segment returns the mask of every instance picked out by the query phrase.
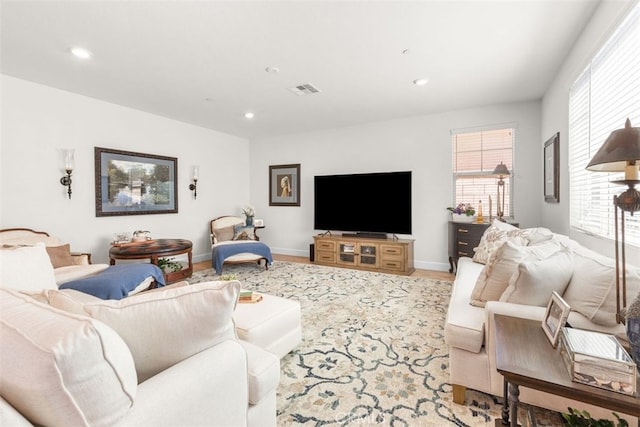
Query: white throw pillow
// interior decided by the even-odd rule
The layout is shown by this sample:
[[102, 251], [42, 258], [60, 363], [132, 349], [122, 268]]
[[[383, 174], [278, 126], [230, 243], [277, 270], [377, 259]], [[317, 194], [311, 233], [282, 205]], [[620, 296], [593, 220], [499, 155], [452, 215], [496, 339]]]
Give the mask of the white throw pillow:
[[112, 329], [100, 322], [85, 316], [77, 316], [37, 302], [29, 297], [8, 289], [0, 289], [0, 364], [2, 371], [0, 386], [4, 398], [35, 425], [60, 426], [114, 426], [126, 415], [133, 404], [137, 389], [137, 379], [133, 359], [126, 344]]
[[530, 262], [526, 261], [519, 264], [517, 269], [509, 280], [509, 285], [500, 298], [501, 301], [534, 306], [546, 307], [554, 291], [562, 295], [570, 280], [573, 272], [573, 256], [570, 250], [565, 248], [542, 260]]
[[492, 223], [483, 234], [478, 245], [474, 250], [473, 261], [478, 263], [485, 264], [488, 262], [492, 254], [501, 247], [504, 242], [508, 240], [512, 240], [522, 245], [526, 245], [528, 242], [523, 231], [512, 225], [500, 221], [496, 219]]
[[[604, 326], [616, 326], [615, 260], [604, 256], [579, 245], [573, 246], [574, 254], [574, 270], [572, 278], [562, 298], [570, 305], [571, 309], [580, 313], [595, 323]], [[626, 279], [627, 293], [627, 304], [629, 305], [640, 291], [640, 269], [627, 265], [627, 275]]]
[[18, 246], [4, 247], [0, 248], [0, 287], [14, 289], [20, 291], [40, 291], [44, 289], [57, 289], [53, 266], [52, 265], [44, 243], [37, 243], [32, 246]]
[[215, 281], [139, 294], [129, 298], [85, 304], [83, 309], [92, 317], [102, 321], [117, 331], [131, 349], [140, 382], [191, 356], [224, 340], [235, 338], [235, 329], [231, 318], [239, 295], [240, 281]]
[[533, 261], [543, 259], [560, 250], [561, 246], [556, 242], [550, 241], [534, 246], [523, 246], [520, 239], [506, 240], [495, 252], [483, 269], [478, 277], [470, 298], [470, 304], [476, 306], [484, 307], [487, 301], [498, 301], [508, 286], [511, 277], [517, 269], [518, 265], [523, 261], [528, 260]]

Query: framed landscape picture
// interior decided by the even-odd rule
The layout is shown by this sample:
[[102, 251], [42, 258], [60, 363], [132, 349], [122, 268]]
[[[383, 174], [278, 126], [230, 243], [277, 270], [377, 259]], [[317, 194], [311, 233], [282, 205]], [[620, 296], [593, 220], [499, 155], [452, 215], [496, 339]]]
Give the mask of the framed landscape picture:
[[96, 217], [107, 216], [178, 213], [177, 185], [177, 158], [95, 147], [95, 173]]
[[269, 206], [300, 206], [300, 164], [289, 164], [287, 165], [275, 165], [269, 166]]

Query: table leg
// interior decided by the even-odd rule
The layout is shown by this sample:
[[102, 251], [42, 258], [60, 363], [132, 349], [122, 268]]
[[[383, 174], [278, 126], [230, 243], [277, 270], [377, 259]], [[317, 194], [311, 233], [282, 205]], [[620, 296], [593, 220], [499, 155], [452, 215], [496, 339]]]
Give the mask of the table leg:
[[505, 425], [509, 425], [509, 412], [508, 389], [508, 382], [504, 377], [503, 379], [503, 404], [502, 411], [501, 416], [502, 414], [502, 424]]
[[510, 406], [509, 410], [510, 416], [510, 427], [518, 427], [517, 419], [517, 415], [519, 399], [519, 388], [518, 384], [510, 383], [508, 385], [509, 404]]
[[116, 261], [114, 258], [110, 258], [110, 265], [115, 265]]

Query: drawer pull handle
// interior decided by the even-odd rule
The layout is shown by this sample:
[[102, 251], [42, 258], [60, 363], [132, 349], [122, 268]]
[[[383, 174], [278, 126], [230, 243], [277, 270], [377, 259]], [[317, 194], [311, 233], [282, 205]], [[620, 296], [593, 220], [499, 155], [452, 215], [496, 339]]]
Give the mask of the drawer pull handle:
[[458, 232], [463, 233], [467, 233], [470, 231], [466, 229], [458, 229]]
[[462, 255], [466, 256], [468, 254], [465, 252], [458, 251], [458, 255]]
[[458, 242], [458, 245], [465, 246], [469, 244], [466, 242]]

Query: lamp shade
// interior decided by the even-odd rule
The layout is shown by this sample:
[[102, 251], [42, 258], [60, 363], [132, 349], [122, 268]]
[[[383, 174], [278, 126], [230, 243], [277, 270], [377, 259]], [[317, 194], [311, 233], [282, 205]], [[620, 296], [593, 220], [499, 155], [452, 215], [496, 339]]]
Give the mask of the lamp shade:
[[640, 127], [631, 127], [631, 121], [627, 119], [624, 128], [613, 131], [586, 167], [588, 171], [614, 172], [625, 171], [628, 166], [633, 166], [636, 171], [640, 162]]
[[510, 175], [510, 173], [507, 167], [502, 163], [504, 162], [499, 162], [501, 163], [497, 165], [493, 172], [493, 175], [497, 175], [504, 176]]

